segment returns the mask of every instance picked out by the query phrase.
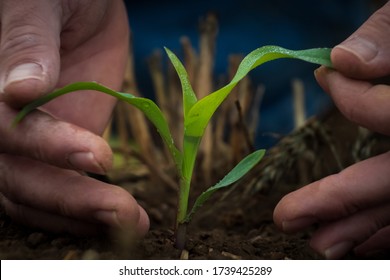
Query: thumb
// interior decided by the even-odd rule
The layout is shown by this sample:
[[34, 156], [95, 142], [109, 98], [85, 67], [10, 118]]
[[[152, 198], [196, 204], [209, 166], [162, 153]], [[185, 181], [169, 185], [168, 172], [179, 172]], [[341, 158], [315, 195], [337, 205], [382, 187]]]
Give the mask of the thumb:
[[60, 7], [58, 1], [44, 0], [39, 1], [19, 0], [5, 0], [0, 2], [1, 31], [0, 46], [0, 100], [8, 103], [12, 106], [17, 107], [21, 106], [33, 100], [54, 88], [58, 80], [60, 65], [59, 53], [61, 24]]
[[390, 74], [390, 19], [390, 2], [387, 2], [384, 6], [372, 15], [359, 29], [343, 42], [334, 48], [332, 52], [331, 57], [334, 66], [338, 71], [351, 78], [366, 79], [370, 79], [381, 78]]

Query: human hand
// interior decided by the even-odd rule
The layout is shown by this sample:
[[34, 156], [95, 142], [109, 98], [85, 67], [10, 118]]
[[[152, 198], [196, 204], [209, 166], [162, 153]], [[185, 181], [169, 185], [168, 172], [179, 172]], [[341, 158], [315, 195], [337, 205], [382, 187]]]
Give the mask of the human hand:
[[103, 183], [82, 175], [84, 171], [103, 174], [111, 167], [112, 153], [106, 142], [100, 137], [109, 119], [115, 100], [107, 95], [88, 92], [79, 92], [61, 97], [46, 105], [40, 111], [33, 113], [13, 130], [10, 125], [19, 107], [56, 88], [75, 81], [96, 81], [118, 90], [121, 85], [128, 53], [128, 22], [123, 2], [119, 0], [106, 1], [48, 0], [33, 1], [25, 0], [1, 0], [0, 5], [1, 34], [0, 45], [0, 115], [2, 120], [0, 124], [0, 201], [2, 206], [13, 219], [27, 225], [54, 231], [65, 231], [79, 234], [94, 233], [103, 229], [122, 229], [140, 235], [146, 234], [149, 224], [147, 215], [130, 194], [119, 187]]
[[[302, 188], [285, 196], [276, 207], [274, 213], [274, 221], [284, 232], [295, 232], [303, 229], [317, 222], [321, 226], [313, 235], [310, 244], [315, 250], [330, 259], [341, 258], [352, 249], [356, 254], [366, 256], [390, 249], [390, 152], [371, 158], [351, 166], [338, 174], [332, 175]], [[371, 81], [390, 76], [390, 41], [389, 34], [390, 2], [389, 2], [374, 14], [353, 34], [345, 41], [333, 49], [331, 57], [335, 70], [327, 69], [322, 67], [315, 72], [317, 80], [324, 90], [330, 95], [341, 112], [350, 120], [369, 129], [390, 136], [390, 86]]]

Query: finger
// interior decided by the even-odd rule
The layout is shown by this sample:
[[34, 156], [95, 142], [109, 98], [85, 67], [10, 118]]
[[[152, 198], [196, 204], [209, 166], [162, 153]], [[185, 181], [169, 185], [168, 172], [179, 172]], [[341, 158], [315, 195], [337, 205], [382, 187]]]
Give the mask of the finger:
[[384, 6], [370, 17], [359, 29], [343, 42], [334, 48], [331, 55], [332, 63], [337, 70], [348, 76], [355, 78], [370, 79], [382, 77], [386, 76], [390, 74], [390, 64], [388, 63], [390, 59], [390, 37], [388, 36], [390, 27], [390, 21], [388, 20], [390, 16], [390, 2], [387, 2]]
[[390, 225], [390, 205], [389, 203], [365, 210], [357, 212], [356, 214], [350, 216], [331, 223], [324, 226], [313, 235], [310, 244], [312, 248], [323, 255], [328, 259], [338, 259], [342, 257], [358, 245], [364, 242], [383, 228]]
[[386, 85], [373, 85], [368, 82], [351, 79], [344, 76], [338, 72], [322, 67], [317, 69], [315, 75], [317, 80], [324, 90], [330, 94], [336, 105], [343, 114], [350, 120], [371, 130], [388, 135], [390, 135], [390, 126], [388, 125], [390, 121], [390, 86]]
[[381, 229], [373, 235], [366, 241], [360, 245], [356, 247], [354, 251], [358, 255], [363, 256], [367, 256], [378, 255], [387, 251], [389, 251], [390, 247], [389, 239], [390, 233], [390, 226], [388, 226]]
[[294, 232], [311, 225], [316, 222], [333, 221], [352, 215], [359, 211], [365, 210], [372, 207], [390, 202], [390, 190], [389, 186], [390, 176], [389, 170], [390, 162], [390, 152], [386, 153], [358, 163], [344, 170], [338, 174], [329, 176], [319, 181], [313, 183], [287, 195], [279, 202], [274, 211], [274, 221], [281, 229], [287, 232]]
[[[61, 73], [58, 88], [76, 81], [95, 81], [115, 90], [119, 90], [122, 88], [129, 50], [129, 27], [126, 10], [123, 1], [97, 1], [91, 0], [77, 1], [73, 0], [61, 2], [69, 2], [73, 5], [64, 5], [64, 14], [71, 15], [63, 27], [61, 35]], [[44, 105], [46, 111], [58, 118], [87, 129], [101, 136], [109, 120], [116, 99], [106, 94], [88, 91], [79, 91], [71, 94], [64, 95]], [[69, 6], [71, 11], [65, 12]]]
[[[136, 231], [137, 234], [144, 234], [148, 228], [148, 219], [144, 212], [130, 194], [122, 188], [101, 182], [73, 171], [61, 169], [25, 158], [1, 154], [0, 159], [0, 191], [11, 203], [5, 203], [6, 210], [18, 220], [45, 228], [53, 227], [58, 229], [62, 229], [69, 224], [69, 218], [73, 221], [82, 221], [88, 224], [102, 224], [115, 229]], [[50, 220], [39, 219], [32, 221], [28, 219], [46, 217]], [[55, 220], [60, 223], [57, 225], [50, 224]], [[36, 209], [36, 212], [29, 212], [30, 209]], [[42, 216], [44, 212], [50, 215]]]
[[106, 142], [100, 137], [86, 130], [71, 124], [54, 119], [50, 116], [42, 112], [37, 111], [32, 113], [14, 128], [10, 126], [17, 112], [3, 103], [0, 103], [0, 114], [2, 117], [0, 124], [0, 152], [9, 153], [29, 157], [64, 168], [81, 170], [100, 174], [104, 174], [111, 168], [112, 162], [112, 153], [110, 148]]
[[0, 193], [0, 204], [5, 210], [8, 216], [9, 216], [17, 223], [33, 228], [37, 228], [58, 233], [65, 232], [78, 235], [91, 235], [100, 233], [104, 231], [102, 224], [87, 222], [42, 211], [26, 206], [12, 202], [2, 195]]
[[59, 57], [61, 22], [60, 5], [59, 1], [44, 0], [36, 1], [20, 0], [16, 1], [12, 0], [3, 0], [0, 5], [1, 27], [0, 56], [0, 92], [4, 94], [1, 99], [6, 101], [15, 106], [19, 107], [24, 104], [33, 100], [54, 88], [57, 82], [60, 68]]
[[[68, 217], [40, 210], [12, 202], [0, 194], [0, 204], [5, 210], [8, 215], [17, 223], [30, 227], [57, 233], [68, 233], [76, 235], [97, 235], [107, 233], [113, 229], [118, 231], [118, 227], [112, 228], [112, 224], [103, 224], [102, 222], [94, 221], [86, 221], [78, 218]], [[121, 228], [119, 229], [134, 233], [138, 236], [142, 236], [145, 235], [149, 227], [148, 217], [144, 209], [139, 207], [140, 216], [139, 223], [133, 228]]]

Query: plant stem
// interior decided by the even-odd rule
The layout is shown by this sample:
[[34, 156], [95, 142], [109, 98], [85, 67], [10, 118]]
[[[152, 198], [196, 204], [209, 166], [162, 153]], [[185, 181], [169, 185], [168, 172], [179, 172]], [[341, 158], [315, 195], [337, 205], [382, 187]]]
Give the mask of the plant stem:
[[180, 224], [184, 221], [187, 214], [190, 185], [190, 179], [184, 178], [182, 178], [180, 183], [179, 194], [178, 209], [176, 223], [176, 229], [178, 228]]
[[186, 235], [187, 223], [179, 223], [176, 228], [175, 235], [175, 247], [180, 250], [181, 250], [185, 249], [186, 241]]
[[201, 137], [192, 137], [185, 135], [183, 143], [183, 159], [182, 164], [180, 185], [178, 199], [178, 206], [176, 222], [175, 231], [175, 246], [180, 249], [184, 249], [185, 244], [186, 226], [185, 220], [187, 215], [189, 195], [190, 194], [191, 180]]
[[184, 221], [186, 217], [188, 209], [188, 203], [190, 187], [190, 183], [191, 179], [185, 178], [182, 177], [180, 182], [178, 206], [176, 222], [175, 229], [175, 247], [178, 249], [182, 250], [185, 248], [186, 238], [186, 224]]

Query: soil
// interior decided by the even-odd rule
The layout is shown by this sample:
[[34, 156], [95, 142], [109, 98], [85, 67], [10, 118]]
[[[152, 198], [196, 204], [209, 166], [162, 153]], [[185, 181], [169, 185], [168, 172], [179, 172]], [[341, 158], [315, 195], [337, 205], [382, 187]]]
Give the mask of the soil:
[[[174, 217], [174, 209], [166, 203], [160, 203], [164, 200], [162, 196], [146, 192], [136, 197], [149, 211], [152, 227], [146, 237], [131, 244], [122, 244], [121, 238], [109, 237], [76, 237], [65, 234], [53, 234], [23, 227], [13, 223], [2, 211], [0, 215], [0, 259], [178, 259], [182, 258], [199, 259], [316, 259], [321, 257], [314, 254], [307, 245], [307, 241], [310, 235], [306, 233], [290, 236], [280, 233], [272, 223], [272, 210], [275, 199], [259, 194], [249, 198], [240, 205], [234, 202], [233, 207], [221, 202], [219, 207], [209, 206], [213, 208], [198, 214], [198, 216], [188, 229], [187, 252], [189, 257], [182, 256], [182, 252], [173, 247], [173, 219], [166, 220], [166, 217]], [[144, 180], [145, 189], [151, 189], [150, 183]], [[160, 198], [155, 202], [150, 202], [153, 197]], [[148, 209], [145, 201], [151, 205]]]
[[[388, 150], [390, 146], [389, 138], [361, 130], [341, 117], [337, 111], [333, 111], [325, 116], [311, 120], [305, 127], [282, 139], [279, 144], [268, 152], [267, 158], [236, 187], [227, 191], [221, 191], [219, 196], [206, 203], [188, 227], [187, 244], [185, 252], [174, 248], [172, 231], [175, 215], [176, 195], [173, 190], [165, 187], [159, 187], [147, 176], [132, 177], [124, 181], [123, 177], [109, 178], [113, 183], [118, 184], [129, 190], [147, 211], [151, 221], [151, 231], [142, 239], [125, 244], [119, 236], [90, 237], [78, 237], [65, 234], [55, 234], [23, 227], [14, 223], [4, 212], [0, 210], [0, 259], [184, 259], [297, 259], [302, 260], [322, 259], [308, 245], [312, 229], [293, 235], [287, 235], [280, 232], [272, 222], [272, 213], [275, 205], [284, 194], [295, 189], [309, 181], [315, 180], [337, 171], [341, 168], [349, 165], [356, 161]], [[388, 258], [390, 254], [372, 256], [378, 258]], [[353, 255], [348, 255], [346, 259], [358, 259]]]

